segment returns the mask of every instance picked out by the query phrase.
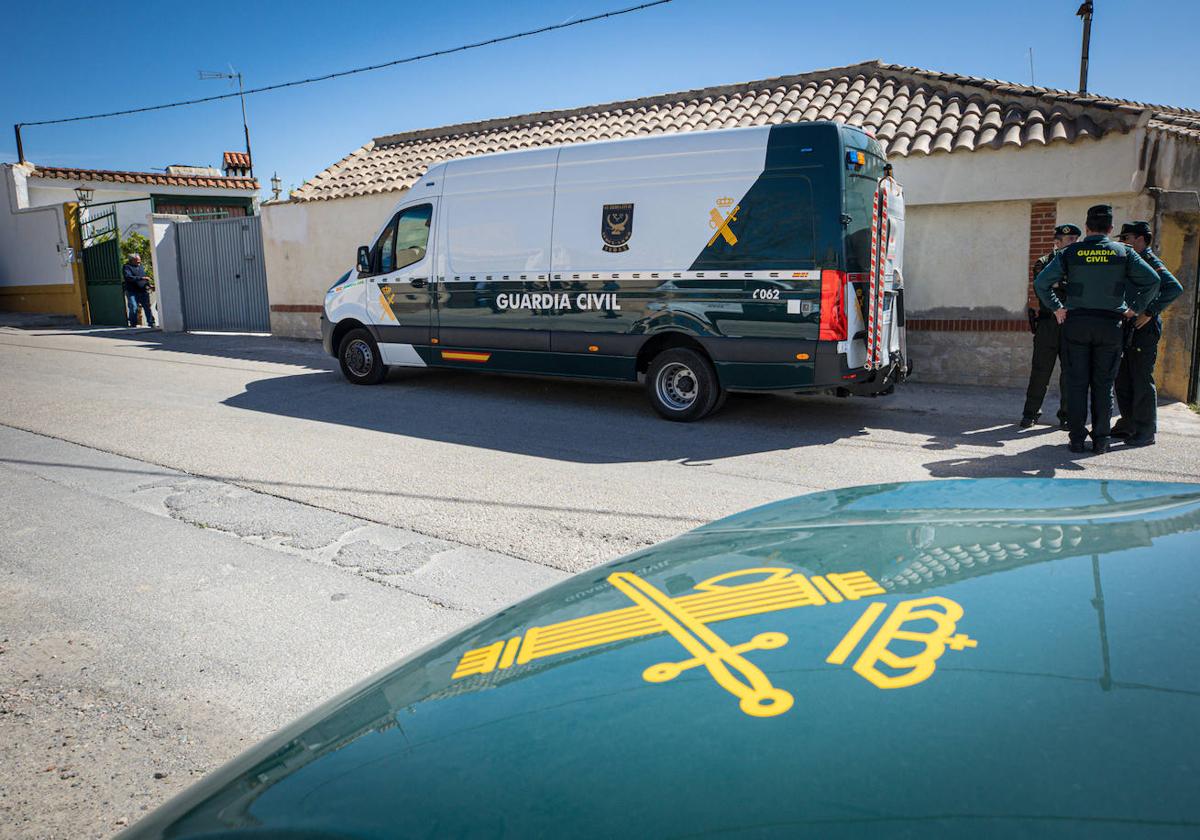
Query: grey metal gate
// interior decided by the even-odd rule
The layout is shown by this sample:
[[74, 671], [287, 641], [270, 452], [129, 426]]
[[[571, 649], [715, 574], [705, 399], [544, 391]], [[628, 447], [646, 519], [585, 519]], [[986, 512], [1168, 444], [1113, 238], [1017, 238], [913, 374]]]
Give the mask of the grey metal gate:
[[251, 216], [208, 221], [181, 222], [176, 224], [181, 299], [185, 329], [244, 332], [268, 332], [270, 328], [267, 288], [263, 259], [261, 217]]

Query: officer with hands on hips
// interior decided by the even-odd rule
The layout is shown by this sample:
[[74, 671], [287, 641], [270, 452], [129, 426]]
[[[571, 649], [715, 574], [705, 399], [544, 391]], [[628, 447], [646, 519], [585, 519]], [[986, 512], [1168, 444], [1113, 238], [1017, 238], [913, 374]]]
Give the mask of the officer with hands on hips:
[[[1120, 364], [1124, 312], [1128, 307], [1143, 313], [1158, 293], [1159, 276], [1132, 248], [1108, 238], [1113, 222], [1111, 205], [1097, 205], [1088, 209], [1085, 238], [1063, 249], [1036, 278], [1034, 286], [1040, 301], [1054, 312], [1055, 317], [1062, 326], [1067, 385], [1068, 427], [1071, 453], [1085, 452], [1084, 442], [1088, 434], [1086, 423], [1090, 403], [1092, 422], [1092, 451], [1099, 454], [1109, 450], [1113, 384]], [[1054, 288], [1065, 281], [1061, 297]]]
[[1127, 310], [1126, 329], [1133, 331], [1132, 340], [1127, 344], [1115, 383], [1116, 398], [1121, 417], [1112, 429], [1113, 436], [1124, 437], [1128, 446], [1143, 446], [1155, 444], [1157, 400], [1154, 371], [1162, 328], [1160, 313], [1183, 292], [1183, 287], [1150, 248], [1154, 238], [1148, 221], [1135, 221], [1123, 224], [1118, 239], [1134, 249], [1160, 275], [1159, 293], [1144, 311]]
[[[1029, 379], [1020, 428], [1029, 428], [1038, 420], [1051, 376], [1057, 360], [1059, 364], [1059, 405], [1057, 416], [1061, 428], [1067, 429], [1067, 403], [1065, 369], [1061, 345], [1061, 326], [1051, 310], [1043, 305], [1037, 310], [1029, 309], [1031, 330], [1033, 334], [1033, 352]], [[1082, 232], [1078, 227], [1072, 224], [1057, 225], [1054, 231], [1054, 249], [1036, 260], [1031, 274], [1035, 279], [1051, 260], [1055, 259], [1062, 249], [1078, 240]]]

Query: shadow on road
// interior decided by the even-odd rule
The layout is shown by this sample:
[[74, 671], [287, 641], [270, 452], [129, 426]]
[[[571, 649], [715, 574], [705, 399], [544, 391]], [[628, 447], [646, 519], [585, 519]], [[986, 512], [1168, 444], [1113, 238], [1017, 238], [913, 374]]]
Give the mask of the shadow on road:
[[[274, 377], [249, 383], [245, 392], [223, 401], [230, 407], [442, 442], [583, 463], [611, 463], [666, 460], [691, 465], [742, 455], [811, 447], [864, 436], [872, 429], [922, 436], [924, 447], [952, 451], [961, 446], [1002, 446], [1019, 435], [1015, 427], [949, 413], [915, 408], [900, 398], [838, 398], [823, 396], [731, 395], [723, 410], [699, 423], [679, 424], [661, 420], [651, 409], [641, 388], [631, 384], [548, 379], [447, 370], [396, 371], [381, 386], [366, 388], [349, 385], [336, 373]], [[1035, 435], [1057, 431], [1048, 427], [1021, 433]]]
[[[136, 343], [136, 349], [197, 355], [206, 357], [302, 366], [315, 370], [334, 370], [337, 362], [324, 354], [318, 341], [282, 339], [267, 335], [247, 334], [220, 334], [166, 333], [143, 328], [102, 327], [98, 328], [81, 327], [76, 329], [34, 333], [35, 337], [82, 337], [108, 339], [128, 347], [130, 342]], [[96, 353], [94, 347], [79, 352]]]
[[1000, 453], [979, 457], [962, 457], [930, 462], [923, 465], [933, 478], [1035, 477], [1063, 477], [1063, 473], [1081, 472], [1085, 469], [1081, 462], [1093, 456], [1086, 454], [1071, 454], [1065, 444], [1065, 433], [1063, 442], [1056, 445], [1047, 444], [1032, 449], [1006, 454]]
[[[862, 457], [888, 457], [878, 444], [925, 448], [932, 453], [993, 448], [1001, 451], [993, 455], [966, 454], [923, 464], [936, 477], [1032, 475], [1047, 476], [1083, 470], [1079, 458], [1066, 451], [1066, 437], [1051, 425], [1022, 430], [1009, 420], [1021, 402], [1016, 392], [913, 384], [888, 397], [839, 399], [827, 396], [732, 395], [721, 412], [695, 425], [670, 423], [655, 416], [641, 388], [629, 383], [569, 380], [441, 369], [416, 370], [394, 369], [381, 387], [365, 388], [348, 385], [316, 342], [252, 335], [187, 334], [127, 329], [79, 329], [42, 335], [99, 337], [153, 351], [296, 366], [314, 372], [268, 377], [247, 383], [245, 392], [224, 400], [225, 405], [240, 409], [434, 441], [582, 463], [670, 461], [699, 466], [718, 459], [809, 447], [862, 438]], [[1014, 452], [1023, 439], [1046, 438], [1046, 445]], [[911, 437], [887, 440], [889, 432]]]

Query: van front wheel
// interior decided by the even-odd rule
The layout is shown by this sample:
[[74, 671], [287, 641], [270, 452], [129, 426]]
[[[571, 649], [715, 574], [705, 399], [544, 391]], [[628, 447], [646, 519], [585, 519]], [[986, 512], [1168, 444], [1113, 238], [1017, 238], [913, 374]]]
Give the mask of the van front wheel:
[[705, 356], [693, 350], [684, 348], [674, 348], [661, 353], [654, 358], [649, 366], [646, 384], [651, 403], [659, 415], [669, 420], [683, 422], [699, 420], [717, 408], [722, 394], [716, 373], [712, 365]]
[[370, 334], [366, 329], [358, 328], [350, 331], [343, 338], [339, 347], [339, 359], [341, 370], [345, 378], [353, 384], [370, 385], [379, 383], [386, 375], [387, 369], [382, 360], [378, 346]]

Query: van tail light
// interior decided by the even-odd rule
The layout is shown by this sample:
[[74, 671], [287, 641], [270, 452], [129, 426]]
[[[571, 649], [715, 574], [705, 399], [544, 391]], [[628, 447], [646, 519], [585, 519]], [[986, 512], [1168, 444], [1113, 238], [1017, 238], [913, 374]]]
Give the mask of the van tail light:
[[822, 270], [821, 275], [821, 284], [819, 340], [826, 341], [840, 341], [846, 339], [848, 327], [846, 315], [845, 296], [846, 276], [844, 272], [833, 270]]

